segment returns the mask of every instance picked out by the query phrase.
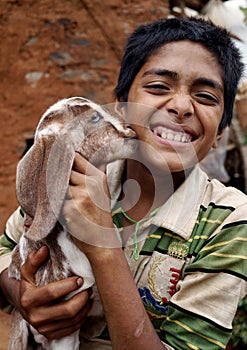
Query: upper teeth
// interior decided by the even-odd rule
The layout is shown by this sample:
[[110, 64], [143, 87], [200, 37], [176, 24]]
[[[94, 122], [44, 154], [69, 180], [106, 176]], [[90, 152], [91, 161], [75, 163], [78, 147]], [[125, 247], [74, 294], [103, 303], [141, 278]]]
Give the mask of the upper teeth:
[[191, 141], [191, 139], [190, 135], [183, 133], [174, 132], [168, 131], [163, 131], [161, 135], [160, 136], [164, 139], [170, 140], [171, 141], [175, 141], [187, 143]]

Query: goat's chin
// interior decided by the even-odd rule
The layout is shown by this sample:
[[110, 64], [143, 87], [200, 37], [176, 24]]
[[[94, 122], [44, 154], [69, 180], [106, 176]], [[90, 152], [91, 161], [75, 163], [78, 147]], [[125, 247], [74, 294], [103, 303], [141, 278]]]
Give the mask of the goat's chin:
[[126, 159], [135, 157], [135, 155], [137, 151], [138, 143], [136, 139], [129, 139], [125, 138], [117, 141], [115, 141], [109, 144], [102, 147], [98, 150], [88, 159], [94, 166], [99, 167], [100, 165], [107, 164], [113, 162], [117, 160]]

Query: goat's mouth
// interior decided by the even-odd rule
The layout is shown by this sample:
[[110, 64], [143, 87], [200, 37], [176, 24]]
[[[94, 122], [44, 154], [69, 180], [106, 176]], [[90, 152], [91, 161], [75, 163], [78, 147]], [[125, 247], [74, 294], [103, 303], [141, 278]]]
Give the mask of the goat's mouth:
[[88, 159], [91, 163], [97, 167], [103, 164], [107, 164], [113, 162], [117, 160], [125, 159], [134, 157], [138, 147], [138, 142], [137, 138], [123, 137], [105, 142], [97, 149], [95, 151]]

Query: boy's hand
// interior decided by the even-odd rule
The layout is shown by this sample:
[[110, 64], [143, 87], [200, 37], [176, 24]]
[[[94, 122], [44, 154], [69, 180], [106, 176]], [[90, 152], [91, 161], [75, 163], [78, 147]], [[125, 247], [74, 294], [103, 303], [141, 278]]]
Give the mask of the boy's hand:
[[76, 154], [73, 167], [70, 178], [70, 184], [67, 198], [65, 201], [63, 209], [63, 214], [67, 225], [67, 229], [76, 240], [75, 241], [79, 248], [87, 254], [88, 250], [94, 250], [95, 247], [103, 247], [105, 248], [120, 247], [121, 245], [118, 234], [115, 230], [112, 219], [110, 204], [110, 197], [105, 173], [94, 166], [81, 156]]
[[68, 335], [81, 328], [84, 323], [88, 313], [91, 308], [93, 302], [89, 299], [90, 293], [90, 289], [80, 292], [69, 299], [61, 301], [68, 293], [75, 291], [83, 285], [83, 280], [79, 277], [73, 277], [51, 283], [45, 286], [37, 287], [34, 284], [35, 274], [40, 266], [48, 257], [49, 253], [47, 247], [42, 247], [39, 251], [31, 253], [21, 270], [21, 278], [19, 292], [20, 292], [19, 305], [18, 309], [26, 320], [40, 333], [50, 340], [59, 338]]

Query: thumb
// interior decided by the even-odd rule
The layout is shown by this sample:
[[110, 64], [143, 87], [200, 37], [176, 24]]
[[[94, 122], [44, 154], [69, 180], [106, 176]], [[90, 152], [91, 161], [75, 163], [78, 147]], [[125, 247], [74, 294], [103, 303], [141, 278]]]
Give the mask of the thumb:
[[22, 279], [33, 284], [35, 284], [35, 275], [40, 266], [47, 260], [49, 256], [49, 252], [48, 247], [44, 246], [37, 251], [34, 251], [29, 254], [26, 261], [23, 265], [21, 269], [21, 275]]

